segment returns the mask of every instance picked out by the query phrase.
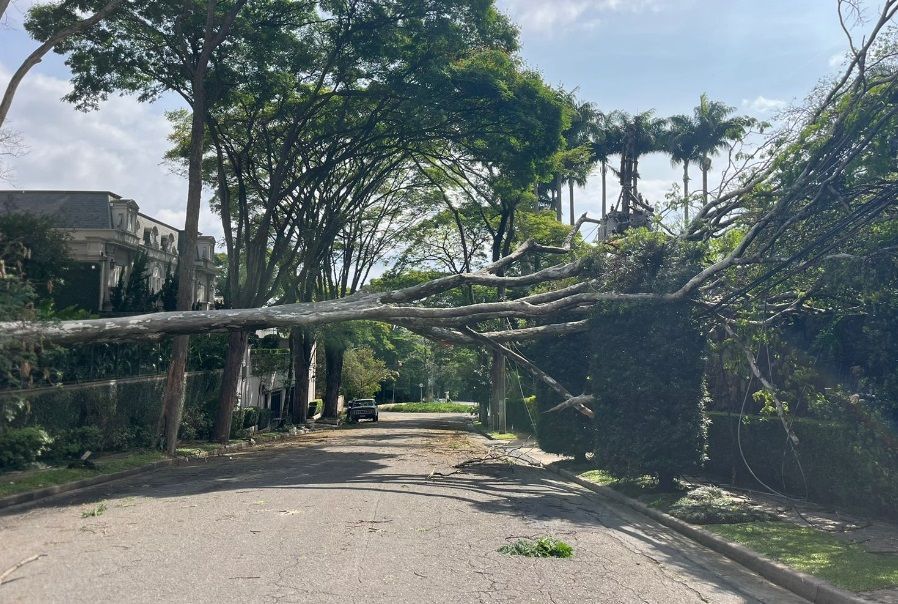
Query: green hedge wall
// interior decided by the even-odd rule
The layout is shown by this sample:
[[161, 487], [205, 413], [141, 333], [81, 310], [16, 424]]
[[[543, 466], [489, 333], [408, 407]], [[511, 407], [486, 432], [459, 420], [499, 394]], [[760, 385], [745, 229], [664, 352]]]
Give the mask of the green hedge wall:
[[[741, 426], [741, 444], [746, 460], [757, 477], [775, 489], [797, 497], [805, 497], [820, 503], [863, 510], [898, 519], [898, 453], [867, 429], [856, 424], [798, 418], [794, 421], [793, 430], [798, 438], [797, 457], [790, 451], [783, 428], [778, 418], [749, 417]], [[713, 476], [753, 488], [759, 486], [742, 461], [737, 441], [738, 414], [713, 412], [709, 434], [709, 459], [705, 470]]]
[[[165, 379], [153, 379], [106, 382], [101, 384], [43, 389], [22, 395], [27, 401], [25, 411], [14, 420], [13, 427], [42, 427], [60, 441], [60, 449], [64, 440], [84, 440], [84, 428], [96, 428], [102, 438], [94, 450], [119, 450], [134, 447], [153, 447], [161, 409], [161, 398]], [[188, 374], [186, 390], [186, 416], [190, 416], [190, 410], [216, 397], [220, 386], [220, 371]]]

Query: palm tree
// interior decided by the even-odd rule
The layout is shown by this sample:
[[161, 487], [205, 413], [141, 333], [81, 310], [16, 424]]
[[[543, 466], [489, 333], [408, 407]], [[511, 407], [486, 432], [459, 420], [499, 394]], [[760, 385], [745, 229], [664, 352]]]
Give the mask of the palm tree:
[[738, 141], [745, 137], [747, 130], [757, 122], [752, 118], [745, 116], [732, 116], [736, 109], [719, 102], [709, 100], [707, 94], [701, 94], [699, 105], [694, 110], [694, 118], [696, 130], [697, 143], [703, 180], [703, 204], [708, 205], [708, 175], [711, 165], [711, 157], [728, 148], [731, 143]]
[[596, 128], [591, 143], [591, 151], [594, 162], [601, 164], [602, 192], [602, 218], [607, 214], [607, 189], [606, 178], [610, 156], [620, 151], [620, 131], [614, 127], [614, 113], [608, 114], [598, 113], [596, 117]]
[[656, 117], [653, 109], [632, 115], [622, 112], [617, 112], [613, 115], [612, 120], [615, 137], [619, 137], [621, 161], [619, 175], [621, 186], [621, 208], [624, 213], [629, 213], [632, 204], [645, 205], [638, 193], [638, 183], [639, 175], [638, 168], [639, 158], [648, 153], [664, 150], [663, 143], [667, 120]]
[[563, 181], [567, 182], [569, 189], [569, 201], [570, 225], [574, 224], [574, 185], [584, 186], [588, 175], [595, 163], [591, 149], [591, 143], [598, 133], [600, 113], [591, 102], [579, 102], [572, 93], [567, 93], [566, 98], [572, 118], [570, 126], [564, 133], [566, 153], [563, 158], [563, 172], [557, 181], [557, 211], [560, 220], [561, 204], [561, 193], [560, 186]]
[[674, 165], [683, 164], [683, 182], [684, 218], [685, 223], [689, 223], [689, 168], [692, 161], [700, 161], [702, 157], [699, 148], [699, 141], [696, 121], [692, 117], [685, 115], [676, 115], [669, 118], [668, 122], [669, 126], [666, 138], [667, 151], [671, 157], [671, 163]]

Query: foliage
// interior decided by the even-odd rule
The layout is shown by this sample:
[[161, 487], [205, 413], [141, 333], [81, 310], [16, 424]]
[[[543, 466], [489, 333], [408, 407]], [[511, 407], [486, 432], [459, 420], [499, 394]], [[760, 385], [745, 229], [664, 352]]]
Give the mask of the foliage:
[[120, 278], [118, 284], [110, 291], [110, 302], [115, 312], [123, 312], [144, 313], [156, 310], [156, 304], [160, 294], [151, 292], [149, 283], [148, 258], [147, 253], [141, 251], [136, 255], [125, 280], [124, 273]]
[[6, 266], [25, 278], [31, 285], [39, 299], [46, 299], [52, 296], [54, 288], [64, 281], [68, 269], [71, 263], [67, 247], [68, 236], [64, 233], [54, 229], [51, 218], [25, 213], [0, 213], [0, 257]]
[[703, 408], [704, 391], [703, 382], [705, 341], [687, 304], [662, 305], [618, 305], [603, 310], [601, 317], [593, 320], [591, 332], [593, 357], [591, 368], [592, 386], [595, 397], [596, 428], [595, 451], [599, 464], [619, 477], [638, 477], [647, 474], [657, 476], [662, 486], [672, 485], [674, 478], [700, 468], [704, 460], [706, 445], [706, 421]]
[[810, 528], [785, 522], [762, 522], [758, 523], [718, 525], [707, 527], [712, 531], [729, 540], [742, 544], [763, 555], [779, 561], [799, 571], [813, 575], [849, 591], [862, 592], [898, 586], [898, 555], [871, 553], [864, 550], [863, 544], [855, 544], [831, 534]]
[[381, 382], [390, 378], [394, 374], [387, 367], [384, 361], [376, 357], [371, 349], [366, 347], [356, 347], [347, 349], [344, 358], [342, 381], [343, 389], [347, 399], [364, 398], [372, 398], [381, 388]]
[[422, 402], [420, 403], [405, 403], [382, 405], [379, 407], [382, 411], [408, 413], [469, 413], [476, 408], [471, 405], [455, 403]]
[[759, 486], [747, 468], [766, 484], [785, 493], [823, 503], [895, 517], [894, 503], [898, 498], [898, 446], [888, 440], [889, 433], [878, 431], [881, 425], [867, 424], [858, 416], [840, 421], [795, 418], [791, 420], [792, 429], [798, 438], [798, 445], [792, 450], [779, 419], [748, 416], [740, 426], [738, 414], [712, 413], [709, 434], [709, 457], [708, 470], [712, 475], [754, 488]]
[[75, 459], [87, 451], [98, 451], [103, 449], [104, 440], [102, 431], [96, 426], [83, 426], [62, 431], [54, 434], [53, 442], [44, 455], [48, 460], [57, 462], [62, 460]]
[[742, 498], [737, 498], [716, 487], [705, 486], [691, 490], [664, 510], [673, 516], [685, 521], [697, 524], [730, 524], [778, 519], [776, 515], [761, 509]]
[[97, 517], [101, 516], [107, 511], [108, 507], [106, 503], [101, 502], [88, 509], [82, 511], [81, 516], [82, 518]]
[[[59, 459], [77, 457], [87, 449], [94, 451], [115, 451], [138, 448], [147, 448], [155, 445], [160, 409], [157, 404], [163, 387], [163, 379], [148, 378], [140, 381], [127, 381], [35, 390], [24, 394], [26, 404], [12, 422], [12, 428], [41, 427], [54, 437], [59, 437], [59, 442], [53, 445], [54, 457]], [[215, 372], [189, 374], [187, 379], [185, 424], [181, 429], [186, 433], [192, 433], [194, 438], [203, 436], [204, 425], [210, 423], [211, 409], [202, 410], [202, 405], [214, 395], [220, 385], [220, 374]], [[0, 397], [0, 404], [9, 397]]]
[[543, 558], [549, 557], [560, 558], [568, 558], [573, 556], [573, 548], [563, 541], [547, 536], [535, 540], [525, 539], [521, 539], [511, 544], [500, 547], [498, 551], [503, 554]]
[[522, 398], [518, 397], [512, 397], [507, 400], [506, 407], [506, 418], [509, 429], [512, 431], [524, 433], [532, 433], [537, 431], [539, 413], [536, 396], [533, 395]]
[[38, 427], [26, 427], [28, 428], [11, 429], [0, 432], [0, 470], [8, 470], [21, 468], [30, 463], [37, 461], [53, 442], [47, 432]]
[[[563, 402], [559, 395], [540, 382], [535, 385], [536, 407], [536, 435], [540, 448], [548, 452], [572, 456], [582, 459], [594, 449], [594, 429], [593, 422], [574, 409], [567, 409], [557, 412], [548, 412], [551, 408]], [[526, 355], [541, 368], [558, 380], [570, 391], [576, 393], [589, 392], [591, 388], [589, 377], [590, 351], [590, 341], [587, 334], [573, 334], [563, 337], [542, 339], [527, 347]]]

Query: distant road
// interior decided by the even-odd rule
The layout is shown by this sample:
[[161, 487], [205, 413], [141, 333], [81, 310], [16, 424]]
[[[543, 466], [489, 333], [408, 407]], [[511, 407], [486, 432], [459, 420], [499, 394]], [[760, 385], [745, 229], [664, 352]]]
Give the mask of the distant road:
[[[169, 468], [34, 505], [0, 512], [0, 572], [37, 553], [45, 556], [18, 569], [0, 587], [0, 602], [326, 602], [343, 603], [544, 602], [567, 603], [616, 602], [802, 602], [727, 560], [634, 513], [541, 470], [500, 464], [475, 465], [460, 473], [452, 465], [485, 454], [485, 439], [465, 431], [466, 415], [411, 415], [382, 412], [380, 422], [308, 435], [298, 440], [206, 463]], [[495, 550], [512, 540], [549, 534], [573, 545], [576, 557], [565, 560], [508, 557]], [[81, 517], [101, 501], [107, 508], [97, 517]]]

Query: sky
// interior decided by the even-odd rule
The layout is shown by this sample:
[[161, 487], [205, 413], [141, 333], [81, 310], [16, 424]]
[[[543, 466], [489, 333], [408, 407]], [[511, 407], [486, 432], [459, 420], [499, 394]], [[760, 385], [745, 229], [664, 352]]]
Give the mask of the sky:
[[[523, 60], [549, 83], [575, 92], [581, 100], [594, 102], [603, 112], [617, 109], [633, 112], [655, 109], [660, 116], [691, 112], [702, 92], [737, 109], [741, 113], [774, 122], [778, 111], [805, 98], [819, 80], [836, 73], [848, 46], [839, 25], [835, 0], [497, 0], [497, 5], [519, 26]], [[8, 180], [0, 188], [109, 190], [137, 201], [143, 212], [176, 226], [183, 225], [187, 182], [162, 161], [169, 131], [164, 111], [179, 107], [179, 99], [170, 96], [155, 104], [143, 104], [130, 97], [113, 97], [96, 112], [80, 113], [60, 99], [70, 87], [63, 59], [54, 55], [33, 69], [20, 87], [6, 125], [17, 132], [24, 148], [18, 157], [7, 158]], [[5, 86], [11, 72], [36, 45], [21, 28], [22, 15], [34, 0], [14, 0], [0, 28], [0, 86]], [[659, 202], [682, 173], [658, 154], [641, 161], [642, 191], [650, 202]], [[598, 216], [600, 205], [600, 179], [596, 176], [575, 193], [578, 214], [585, 211]], [[204, 233], [221, 236], [219, 220], [204, 206], [199, 227]], [[616, 198], [617, 188], [609, 186], [609, 200]], [[875, 10], [875, 2], [869, 0], [867, 11]]]

